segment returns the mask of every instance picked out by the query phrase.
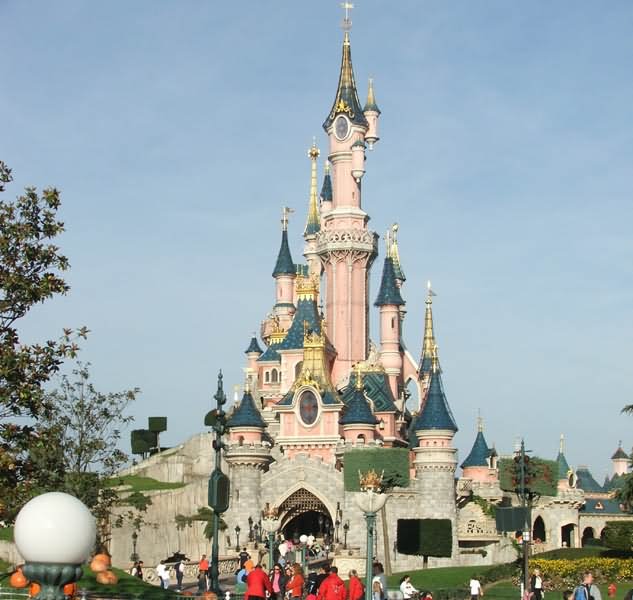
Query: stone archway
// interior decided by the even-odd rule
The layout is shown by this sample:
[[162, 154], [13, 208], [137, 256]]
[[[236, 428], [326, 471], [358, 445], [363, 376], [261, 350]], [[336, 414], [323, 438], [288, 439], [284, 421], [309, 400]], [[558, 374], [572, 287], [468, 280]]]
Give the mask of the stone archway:
[[585, 527], [582, 533], [581, 544], [583, 548], [587, 545], [591, 545], [595, 540], [595, 533], [593, 527]]
[[542, 516], [538, 516], [534, 521], [533, 526], [533, 541], [545, 542], [547, 541], [545, 525]]
[[281, 517], [281, 530], [285, 539], [294, 539], [303, 534], [321, 537], [332, 529], [332, 519], [329, 511], [325, 504], [313, 493], [304, 486], [289, 494], [279, 506]]
[[575, 546], [575, 526], [572, 522], [561, 527], [561, 546], [571, 548]]

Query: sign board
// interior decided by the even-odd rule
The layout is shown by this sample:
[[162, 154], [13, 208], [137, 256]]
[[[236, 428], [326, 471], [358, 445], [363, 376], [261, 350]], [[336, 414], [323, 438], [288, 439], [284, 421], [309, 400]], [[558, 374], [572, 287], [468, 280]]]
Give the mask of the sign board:
[[230, 495], [230, 481], [228, 476], [218, 469], [214, 469], [209, 480], [208, 489], [208, 503], [217, 515], [225, 512], [229, 509]]

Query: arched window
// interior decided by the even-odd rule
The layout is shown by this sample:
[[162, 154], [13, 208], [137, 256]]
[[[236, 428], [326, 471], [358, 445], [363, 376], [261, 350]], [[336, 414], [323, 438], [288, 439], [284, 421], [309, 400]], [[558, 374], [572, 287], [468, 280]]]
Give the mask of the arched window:
[[299, 361], [295, 366], [294, 372], [295, 376], [295, 380], [296, 379], [298, 378], [300, 374], [302, 369], [303, 361]]
[[277, 369], [273, 369], [271, 373], [271, 382], [273, 383], [277, 383], [278, 381], [278, 373]]
[[392, 317], [391, 322], [391, 328], [394, 329], [395, 329], [395, 317]]
[[265, 376], [265, 383], [269, 383], [270, 381], [270, 372], [268, 371], [266, 371]]
[[594, 531], [592, 527], [587, 527], [583, 530], [581, 542], [582, 546], [590, 545], [595, 542], [595, 535]]
[[360, 444], [364, 444], [366, 440], [365, 435], [361, 434], [359, 434], [356, 439], [356, 442]]
[[533, 529], [533, 537], [534, 541], [538, 540], [541, 542], [546, 542], [546, 531], [545, 527], [544, 522], [541, 516], [539, 516], [534, 520]]
[[238, 439], [238, 444], [239, 446], [243, 446], [244, 442], [244, 438], [243, 436], [239, 436]]

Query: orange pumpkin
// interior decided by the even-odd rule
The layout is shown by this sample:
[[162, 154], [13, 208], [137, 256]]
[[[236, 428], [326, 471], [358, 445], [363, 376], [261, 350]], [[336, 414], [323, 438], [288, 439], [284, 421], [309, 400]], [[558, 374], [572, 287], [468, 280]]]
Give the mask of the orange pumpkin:
[[77, 587], [76, 583], [69, 583], [63, 586], [63, 593], [67, 596], [73, 597], [77, 592]]
[[108, 583], [111, 585], [116, 585], [119, 581], [118, 577], [114, 572], [110, 571], [106, 571], [106, 574], [108, 578]]
[[101, 560], [97, 560], [96, 556], [91, 562], [90, 564], [90, 568], [93, 572], [97, 573], [101, 573], [107, 571], [109, 567], [109, 565]]
[[33, 597], [37, 595], [41, 591], [41, 587], [38, 583], [34, 582], [30, 584], [29, 591], [29, 597]]
[[96, 576], [96, 580], [99, 584], [106, 585], [116, 585], [118, 582], [118, 577], [111, 571], [107, 571], [98, 572]]
[[9, 581], [11, 586], [15, 588], [23, 588], [27, 586], [29, 582], [24, 575], [21, 568], [18, 568], [11, 576]]
[[111, 565], [111, 558], [108, 554], [104, 553], [97, 553], [93, 558], [93, 560], [97, 560], [106, 563], [107, 565]]

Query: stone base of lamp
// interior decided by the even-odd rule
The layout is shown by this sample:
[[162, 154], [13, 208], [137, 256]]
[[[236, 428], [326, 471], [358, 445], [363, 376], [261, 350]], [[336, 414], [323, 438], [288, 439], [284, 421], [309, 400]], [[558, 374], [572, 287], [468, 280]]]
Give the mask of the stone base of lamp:
[[24, 575], [30, 582], [37, 582], [41, 587], [41, 591], [34, 597], [38, 600], [65, 600], [65, 596], [63, 592], [64, 585], [78, 581], [83, 575], [82, 565], [42, 563], [27, 562], [22, 569]]

